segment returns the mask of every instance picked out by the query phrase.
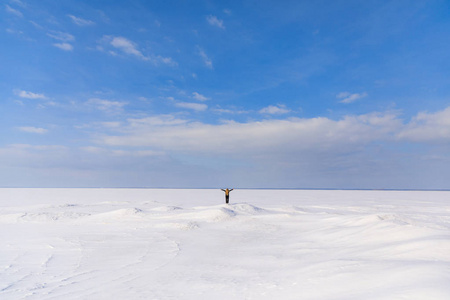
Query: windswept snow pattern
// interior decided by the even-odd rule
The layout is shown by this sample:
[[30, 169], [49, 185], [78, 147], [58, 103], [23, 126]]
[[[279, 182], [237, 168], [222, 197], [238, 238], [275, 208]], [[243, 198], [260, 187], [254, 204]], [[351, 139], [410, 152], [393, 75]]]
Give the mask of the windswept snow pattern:
[[0, 299], [450, 299], [450, 192], [372, 191], [233, 190], [229, 205], [225, 205], [221, 190], [96, 189], [0, 189]]

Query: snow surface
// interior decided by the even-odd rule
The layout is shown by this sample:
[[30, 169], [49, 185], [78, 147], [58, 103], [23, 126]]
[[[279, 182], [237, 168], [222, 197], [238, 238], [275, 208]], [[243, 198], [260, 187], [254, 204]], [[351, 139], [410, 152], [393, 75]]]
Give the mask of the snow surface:
[[450, 192], [382, 191], [240, 190], [234, 190], [230, 197], [230, 205], [225, 205], [223, 192], [219, 190], [108, 189], [0, 189], [0, 299], [450, 299]]

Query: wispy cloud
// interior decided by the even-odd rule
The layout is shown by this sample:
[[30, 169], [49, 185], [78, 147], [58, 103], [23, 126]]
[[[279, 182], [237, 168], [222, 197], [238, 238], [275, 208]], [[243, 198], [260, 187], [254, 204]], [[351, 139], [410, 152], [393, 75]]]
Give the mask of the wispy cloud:
[[[145, 61], [148, 61], [156, 65], [163, 64], [170, 66], [177, 66], [178, 64], [170, 57], [166, 57], [159, 55], [146, 55], [141, 51], [136, 43], [124, 37], [120, 36], [109, 36], [105, 35], [101, 40], [102, 43], [106, 43], [106, 45], [111, 46], [115, 49], [117, 49], [124, 54], [132, 56]], [[105, 50], [103, 46], [100, 45], [96, 48], [101, 51], [105, 51], [109, 53], [114, 56], [118, 54], [114, 51]]]
[[52, 38], [60, 41], [67, 42], [74, 41], [75, 39], [76, 38], [72, 35], [68, 33], [57, 31], [51, 31], [47, 33], [48, 36]]
[[5, 10], [9, 13], [18, 17], [23, 17], [22, 11], [21, 13], [19, 10], [15, 9], [10, 6], [6, 4], [5, 6]]
[[287, 109], [285, 105], [280, 105], [276, 106], [270, 105], [266, 107], [259, 110], [259, 113], [266, 114], [285, 114], [290, 112], [292, 110]]
[[211, 110], [217, 113], [237, 114], [245, 114], [249, 113], [249, 111], [241, 110], [236, 108], [228, 109], [223, 108], [219, 107], [215, 107], [217, 108], [212, 108]]
[[135, 119], [137, 118], [131, 118], [127, 120], [129, 124], [129, 127], [135, 129], [133, 130], [139, 129], [137, 130], [141, 129], [145, 130], [149, 127], [164, 126], [172, 126], [185, 124], [189, 121], [182, 119], [180, 119], [172, 115], [156, 115], [158, 116], [154, 116], [142, 118]]
[[203, 60], [203, 61], [206, 66], [207, 67], [211, 69], [213, 68], [213, 64], [211, 59], [210, 59], [202, 48], [198, 47], [198, 52], [200, 56]]
[[193, 92], [192, 94], [192, 98], [199, 101], [206, 101], [211, 99], [203, 95], [196, 92]]
[[223, 24], [223, 20], [218, 19], [217, 17], [213, 15], [210, 15], [206, 17], [206, 19], [210, 25], [218, 27], [222, 29], [225, 29], [225, 26]]
[[121, 112], [123, 108], [123, 107], [128, 104], [126, 102], [112, 101], [103, 99], [95, 98], [91, 98], [85, 103], [88, 105], [102, 111], [109, 113], [117, 113]]
[[67, 147], [62, 145], [41, 145], [21, 144], [11, 144], [7, 146], [9, 147], [7, 148], [18, 150], [22, 150], [27, 149], [41, 151], [63, 150], [67, 150]]
[[179, 64], [176, 62], [170, 57], [156, 56], [155, 61], [157, 63], [162, 63], [171, 66], [176, 66]]
[[144, 55], [143, 54], [137, 47], [137, 44], [124, 37], [105, 36], [105, 37], [113, 47], [120, 50], [124, 53], [137, 57], [144, 60], [149, 60], [149, 58]]
[[44, 134], [48, 132], [48, 130], [43, 128], [33, 127], [17, 127], [18, 130], [29, 133]]
[[68, 16], [72, 21], [75, 24], [79, 26], [88, 26], [95, 25], [95, 22], [94, 22], [90, 20], [85, 19], [77, 17], [73, 15], [68, 15]]
[[47, 98], [44, 94], [40, 94], [27, 91], [21, 90], [14, 90], [14, 94], [22, 98], [33, 99], [47, 99]]
[[16, 34], [20, 35], [24, 33], [23, 32], [19, 30], [15, 30], [10, 28], [8, 28], [4, 30], [6, 31], [6, 32], [10, 34]]
[[175, 104], [175, 106], [182, 108], [185, 108], [197, 111], [205, 111], [208, 107], [207, 105], [198, 103], [183, 102], [180, 102]]
[[44, 30], [44, 27], [36, 22], [31, 20], [28, 22], [30, 23], [36, 28], [40, 30]]
[[61, 49], [65, 51], [71, 51], [73, 50], [73, 46], [71, 44], [67, 43], [54, 43], [53, 46], [54, 46]]
[[147, 150], [128, 150], [114, 149], [110, 149], [92, 146], [87, 146], [85, 147], [80, 147], [80, 150], [92, 154], [110, 155], [115, 156], [129, 156], [140, 157], [159, 156], [164, 155], [164, 152], [159, 151]]
[[352, 93], [354, 94], [347, 92], [340, 92], [336, 97], [336, 98], [341, 99], [343, 99], [338, 102], [347, 104], [352, 103], [359, 99], [366, 97], [367, 97], [368, 94], [366, 92], [360, 93]]

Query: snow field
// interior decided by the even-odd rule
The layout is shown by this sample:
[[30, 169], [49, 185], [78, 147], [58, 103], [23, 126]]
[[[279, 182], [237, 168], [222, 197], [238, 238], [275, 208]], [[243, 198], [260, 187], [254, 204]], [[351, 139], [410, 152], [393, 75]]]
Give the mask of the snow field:
[[99, 189], [0, 189], [0, 299], [277, 299], [450, 299], [450, 192], [268, 190], [236, 190], [231, 193], [230, 205], [224, 205], [223, 192], [219, 190]]

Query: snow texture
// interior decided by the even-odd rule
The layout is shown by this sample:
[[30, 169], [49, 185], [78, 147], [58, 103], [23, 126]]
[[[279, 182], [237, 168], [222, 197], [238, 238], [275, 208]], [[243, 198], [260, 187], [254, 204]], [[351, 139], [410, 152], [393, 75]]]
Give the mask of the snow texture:
[[337, 299], [450, 299], [450, 192], [386, 191], [237, 190], [232, 192], [229, 205], [224, 204], [223, 192], [219, 190], [108, 189], [0, 189], [0, 299]]

